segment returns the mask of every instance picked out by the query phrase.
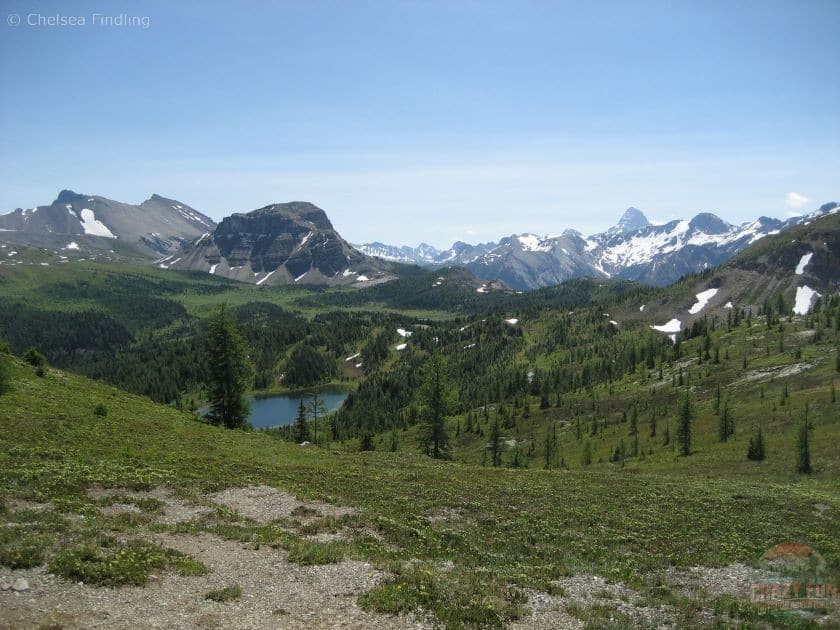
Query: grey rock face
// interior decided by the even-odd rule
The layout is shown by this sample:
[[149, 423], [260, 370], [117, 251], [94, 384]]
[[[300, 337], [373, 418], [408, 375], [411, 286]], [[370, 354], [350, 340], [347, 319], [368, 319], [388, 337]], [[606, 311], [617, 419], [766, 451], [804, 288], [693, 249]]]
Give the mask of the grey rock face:
[[28, 209], [19, 208], [0, 217], [0, 240], [58, 250], [65, 249], [72, 243], [71, 249], [94, 251], [118, 249], [126, 255], [155, 258], [171, 254], [183, 244], [213, 230], [216, 224], [209, 218], [181, 202], [155, 195], [138, 205], [127, 204], [102, 197], [80, 194], [64, 189], [52, 204]]
[[364, 255], [355, 249], [336, 232], [323, 210], [308, 202], [291, 202], [270, 205], [248, 213], [236, 213], [224, 219], [213, 233], [202, 237], [173, 255], [174, 262], [162, 261], [161, 265], [173, 268], [206, 271], [229, 278], [263, 284], [278, 284], [296, 282], [303, 284], [356, 284], [361, 286], [394, 277], [390, 272], [391, 265]]

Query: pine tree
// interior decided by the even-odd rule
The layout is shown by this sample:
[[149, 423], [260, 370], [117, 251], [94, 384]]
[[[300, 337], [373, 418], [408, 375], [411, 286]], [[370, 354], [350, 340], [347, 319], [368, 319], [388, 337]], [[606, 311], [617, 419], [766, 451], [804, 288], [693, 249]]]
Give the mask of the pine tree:
[[308, 410], [313, 422], [313, 440], [315, 444], [318, 444], [318, 420], [319, 416], [324, 416], [327, 410], [325, 402], [324, 402], [316, 388], [313, 392], [307, 405]]
[[518, 442], [514, 449], [514, 453], [511, 460], [510, 466], [513, 468], [522, 468], [523, 464], [520, 447]]
[[47, 364], [46, 357], [34, 347], [30, 347], [22, 356], [22, 359], [34, 367], [43, 367]]
[[757, 432], [754, 436], [750, 438], [747, 453], [748, 459], [755, 461], [761, 461], [765, 459], [766, 455], [766, 446], [761, 425], [759, 425]]
[[813, 470], [811, 462], [810, 435], [810, 427], [806, 411], [805, 417], [799, 428], [797, 443], [797, 472], [804, 474], [811, 474]]
[[553, 421], [550, 425], [546, 434], [544, 461], [544, 468], [547, 470], [551, 469], [555, 458], [556, 444], [556, 425]]
[[592, 461], [592, 449], [591, 444], [589, 440], [587, 440], [584, 445], [582, 460], [582, 466], [589, 466]]
[[421, 433], [421, 442], [425, 451], [434, 458], [444, 458], [449, 456], [449, 437], [446, 426], [446, 418], [452, 406], [453, 393], [446, 367], [440, 354], [436, 353], [428, 361], [419, 393], [423, 408], [424, 421]]
[[245, 343], [225, 305], [221, 305], [209, 320], [206, 342], [208, 358], [208, 380], [207, 387], [210, 410], [208, 417], [210, 421], [228, 428], [240, 428], [245, 426], [250, 410], [245, 394], [251, 384], [252, 376], [252, 368], [248, 359]]
[[11, 377], [11, 372], [8, 356], [0, 352], [0, 394], [4, 393], [10, 389]]
[[638, 434], [638, 415], [637, 406], [634, 404], [631, 410], [629, 431], [630, 429], [630, 435], [634, 435], [634, 436]]
[[724, 442], [728, 441], [728, 438], [734, 434], [734, 421], [731, 414], [728, 401], [724, 401], [720, 412], [718, 426], [718, 435], [719, 441]]
[[11, 385], [11, 378], [10, 351], [6, 342], [0, 339], [0, 395], [9, 390]]
[[496, 416], [492, 427], [490, 439], [491, 461], [493, 467], [498, 467], [501, 463], [501, 429], [498, 416]]
[[693, 410], [690, 395], [686, 392], [681, 401], [678, 410], [677, 426], [678, 430], [678, 438], [680, 449], [680, 455], [687, 456], [691, 454], [692, 426]]
[[307, 411], [302, 397], [299, 401], [298, 412], [293, 428], [293, 434], [295, 442], [299, 444], [310, 441], [309, 428], [307, 421]]

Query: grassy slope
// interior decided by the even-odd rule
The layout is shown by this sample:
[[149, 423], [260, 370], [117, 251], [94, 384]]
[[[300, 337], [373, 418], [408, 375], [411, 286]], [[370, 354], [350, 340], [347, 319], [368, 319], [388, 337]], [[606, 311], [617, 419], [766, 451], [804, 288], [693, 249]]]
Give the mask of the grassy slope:
[[[563, 395], [562, 407], [540, 410], [538, 397], [530, 397], [530, 419], [523, 418], [523, 409], [517, 410], [517, 426], [502, 431], [505, 437], [520, 440], [526, 450], [534, 443], [531, 465], [542, 467], [546, 430], [551, 422], [557, 422], [559, 448], [567, 466], [580, 469], [584, 443], [592, 443], [594, 464], [607, 461], [622, 439], [628, 450], [632, 442], [628, 423], [619, 423], [623, 411], [629, 414], [634, 401], [639, 405], [639, 447], [646, 457], [627, 459], [624, 466], [632, 470], [762, 480], [801, 481], [795, 470], [795, 436], [808, 403], [810, 421], [814, 424], [813, 448], [816, 477], [837, 487], [840, 479], [840, 391], [831, 403], [832, 382], [840, 389], [840, 377], [835, 368], [836, 340], [830, 331], [819, 344], [807, 340], [814, 331], [806, 326], [804, 318], [796, 318], [792, 323], [784, 322], [783, 351], [779, 352], [779, 329], [768, 330], [762, 320], [754, 320], [751, 329], [744, 324], [728, 333], [723, 326], [712, 334], [713, 343], [720, 344], [721, 364], [698, 363], [697, 353], [702, 337], [683, 343], [683, 374], [691, 374], [691, 391], [695, 399], [694, 454], [689, 460], [677, 456], [671, 445], [662, 447], [666, 419], [670, 424], [671, 437], [675, 437], [675, 404], [686, 388], [672, 386], [672, 376], [680, 373], [677, 364], [663, 367], [663, 381], [658, 379], [658, 369], [642, 370], [610, 385], [594, 388], [594, 398], [584, 391]], [[481, 464], [490, 425], [485, 423], [483, 436], [462, 433], [456, 441], [455, 458]], [[737, 427], [735, 437], [725, 444], [718, 441], [714, 397], [720, 383], [722, 400], [727, 398]], [[761, 422], [768, 444], [768, 459], [763, 463], [748, 462], [745, 457], [748, 440]], [[744, 378], [766, 368], [780, 368], [813, 363], [814, 367], [788, 377], [749, 381]], [[593, 418], [612, 423], [593, 437], [588, 436]], [[402, 448], [410, 450], [418, 447], [414, 430], [404, 437]], [[656, 437], [650, 437], [650, 418], [652, 409], [659, 409]], [[449, 430], [454, 437], [457, 425], [465, 426], [464, 417], [452, 419]], [[583, 437], [577, 440], [574, 425], [580, 418]], [[786, 386], [790, 397], [783, 406], [780, 395]], [[545, 322], [524, 323], [526, 327], [540, 328]], [[668, 405], [668, 415], [661, 415], [661, 406]], [[743, 369], [743, 354], [748, 355], [747, 369]], [[390, 436], [382, 435], [381, 441], [386, 447]], [[505, 462], [513, 455], [508, 448]]]
[[[395, 572], [395, 580], [362, 597], [364, 605], [389, 612], [424, 606], [447, 624], [499, 623], [516, 615], [519, 602], [508, 584], [549, 589], [551, 580], [568, 572], [591, 572], [626, 581], [644, 592], [651, 603], [671, 602], [688, 616], [693, 608], [651, 576], [669, 566], [719, 565], [736, 561], [753, 562], [767, 547], [795, 539], [819, 549], [833, 569], [840, 567], [840, 542], [832, 532], [840, 531], [840, 497], [832, 485], [814, 478], [788, 483], [697, 477], [685, 466], [658, 475], [608, 467], [574, 471], [488, 469], [457, 463], [440, 463], [414, 454], [342, 454], [285, 444], [260, 433], [231, 432], [198, 423], [186, 415], [89, 380], [51, 370], [45, 378], [37, 378], [30, 367], [14, 363], [14, 389], [0, 398], [0, 496], [51, 502], [66, 516], [42, 527], [51, 534], [31, 544], [41, 547], [47, 563], [60, 547], [79, 540], [90, 543], [105, 532], [141, 526], [101, 516], [83, 490], [91, 485], [147, 487], [166, 484], [193, 498], [206, 491], [236, 485], [267, 483], [306, 496], [364, 508], [357, 525], [377, 530], [389, 547], [364, 537], [350, 543], [306, 546], [306, 558], [362, 557]], [[206, 529], [235, 539], [300, 546], [300, 541], [276, 528], [240, 522], [222, 525], [215, 519], [191, 525], [190, 530]], [[430, 521], [425, 517], [455, 509], [456, 518]], [[96, 402], [108, 405], [107, 418], [92, 414]], [[40, 531], [36, 514], [27, 514], [30, 530]], [[1, 538], [0, 553], [17, 544], [13, 539]], [[445, 571], [439, 562], [452, 559], [455, 569]], [[0, 520], [14, 521], [14, 513], [2, 510]], [[82, 522], [66, 517], [72, 514], [84, 515]]]
[[[83, 284], [92, 292], [112, 292], [114, 287], [146, 288], [150, 295], [170, 299], [182, 304], [191, 315], [203, 317], [220, 302], [225, 302], [234, 307], [252, 302], [267, 302], [309, 315], [324, 311], [324, 307], [306, 304], [306, 298], [317, 301], [325, 291], [335, 297], [345, 293], [351, 296], [360, 293], [358, 289], [341, 288], [325, 289], [316, 287], [288, 285], [274, 286], [258, 286], [226, 279], [201, 272], [185, 272], [158, 268], [154, 266], [124, 262], [118, 263], [104, 263], [82, 260], [61, 261], [53, 254], [32, 248], [27, 248], [18, 255], [23, 264], [4, 264], [0, 269], [0, 291], [5, 298], [22, 302], [30, 306], [54, 310], [76, 310], [101, 307], [100, 300], [80, 297], [79, 285]], [[361, 300], [358, 304], [342, 307], [343, 310], [383, 310], [404, 313], [408, 316], [425, 317], [433, 319], [448, 319], [453, 316], [447, 311], [431, 308], [397, 308], [374, 301]], [[56, 296], [56, 286], [63, 290]], [[49, 266], [42, 266], [40, 262], [49, 262]], [[67, 287], [77, 287], [74, 292]]]

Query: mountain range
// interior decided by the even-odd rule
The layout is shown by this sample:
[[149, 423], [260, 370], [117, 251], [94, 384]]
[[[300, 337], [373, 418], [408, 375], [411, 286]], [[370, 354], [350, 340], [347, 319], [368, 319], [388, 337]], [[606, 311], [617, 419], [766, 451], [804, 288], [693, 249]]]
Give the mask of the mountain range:
[[129, 204], [94, 195], [79, 194], [69, 190], [62, 190], [52, 204], [25, 209], [21, 208], [0, 216], [0, 240], [8, 243], [34, 246], [56, 251], [75, 252], [91, 256], [112, 253], [128, 257], [155, 258], [175, 252], [184, 244], [214, 230], [216, 226], [213, 220], [184, 203], [154, 194], [140, 205]]
[[115, 259], [127, 258], [144, 259], [163, 268], [199, 271], [260, 285], [287, 284], [349, 285], [361, 288], [392, 279], [400, 275], [399, 263], [431, 267], [464, 267], [482, 281], [496, 282], [517, 291], [556, 285], [569, 279], [585, 277], [631, 280], [654, 286], [666, 286], [691, 273], [721, 265], [758, 240], [838, 211], [838, 203], [827, 203], [810, 214], [783, 220], [765, 217], [735, 226], [710, 213], [701, 213], [688, 220], [680, 219], [653, 225], [639, 208], [628, 208], [613, 228], [587, 237], [572, 228], [552, 237], [527, 233], [515, 234], [494, 242], [471, 244], [459, 241], [444, 251], [424, 243], [416, 247], [386, 245], [378, 241], [352, 246], [334, 228], [324, 210], [308, 202], [275, 203], [246, 213], [234, 213], [217, 224], [204, 214], [179, 201], [155, 195], [138, 205], [63, 190], [51, 205], [15, 210], [0, 217], [0, 242], [37, 247], [76, 257]]
[[749, 245], [764, 237], [838, 210], [838, 203], [827, 203], [811, 214], [795, 217], [784, 221], [764, 216], [748, 223], [733, 225], [710, 213], [700, 213], [690, 220], [673, 220], [663, 224], [652, 224], [640, 209], [628, 208], [615, 226], [604, 232], [585, 237], [578, 231], [569, 228], [556, 237], [525, 233], [502, 238], [499, 242], [472, 245], [457, 241], [449, 250], [438, 250], [426, 243], [415, 248], [391, 246], [377, 242], [356, 245], [360, 251], [383, 259], [426, 266], [464, 266], [481, 279], [502, 281], [515, 290], [525, 290], [554, 285], [574, 277], [597, 277], [632, 280], [655, 286], [667, 286], [686, 274], [722, 264]]

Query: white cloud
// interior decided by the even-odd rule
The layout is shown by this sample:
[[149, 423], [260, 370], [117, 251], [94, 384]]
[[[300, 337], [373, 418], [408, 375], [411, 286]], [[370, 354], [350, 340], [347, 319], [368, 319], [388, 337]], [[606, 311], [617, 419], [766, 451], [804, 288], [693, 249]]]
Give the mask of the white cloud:
[[789, 208], [796, 209], [801, 208], [810, 201], [808, 198], [798, 193], [794, 192], [789, 192], [785, 195], [786, 204]]

